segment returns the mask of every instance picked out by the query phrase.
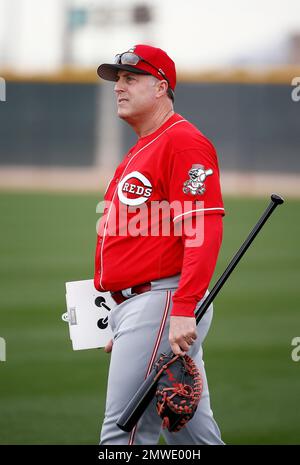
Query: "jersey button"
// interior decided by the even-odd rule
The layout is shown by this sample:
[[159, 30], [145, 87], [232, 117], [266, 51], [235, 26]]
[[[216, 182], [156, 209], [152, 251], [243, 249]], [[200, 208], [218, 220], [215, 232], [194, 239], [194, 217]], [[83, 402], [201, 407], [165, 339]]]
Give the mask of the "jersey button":
[[116, 185], [118, 183], [119, 179], [120, 178], [116, 178], [115, 181]]

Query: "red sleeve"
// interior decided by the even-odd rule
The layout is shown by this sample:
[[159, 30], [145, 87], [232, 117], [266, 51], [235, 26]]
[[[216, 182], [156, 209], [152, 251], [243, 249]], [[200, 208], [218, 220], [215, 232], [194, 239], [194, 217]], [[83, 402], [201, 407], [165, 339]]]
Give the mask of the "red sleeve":
[[[169, 203], [175, 207], [170, 209], [173, 215], [174, 229], [182, 227], [180, 235], [183, 242], [184, 250], [181, 277], [178, 288], [173, 297], [173, 306], [171, 315], [193, 317], [196, 305], [202, 298], [207, 290], [215, 268], [222, 239], [222, 217], [224, 213], [224, 208], [221, 191], [217, 155], [213, 144], [206, 138], [198, 138], [196, 142], [187, 138], [184, 150], [174, 151], [170, 157], [168, 191]], [[201, 237], [201, 241], [196, 242], [196, 246], [191, 239], [196, 238], [195, 230]]]
[[[212, 215], [203, 215], [204, 219], [204, 235], [202, 245], [195, 247], [188, 245], [193, 236], [188, 236], [184, 233], [182, 239], [184, 242], [184, 256], [181, 277], [178, 288], [173, 297], [173, 307], [171, 312], [171, 316], [181, 316], [194, 317], [194, 312], [197, 304], [202, 298], [207, 290], [215, 268], [220, 247], [222, 240], [222, 217], [219, 213]], [[191, 221], [195, 222], [197, 218], [193, 217]]]

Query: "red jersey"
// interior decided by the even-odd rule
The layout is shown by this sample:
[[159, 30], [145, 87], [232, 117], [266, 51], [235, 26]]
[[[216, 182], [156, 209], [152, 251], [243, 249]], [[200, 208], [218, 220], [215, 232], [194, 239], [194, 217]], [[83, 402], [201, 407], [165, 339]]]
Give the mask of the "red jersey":
[[[104, 214], [99, 223], [95, 262], [94, 286], [101, 291], [117, 291], [147, 282], [175, 275], [181, 274], [178, 290], [174, 293], [172, 315], [193, 316], [196, 304], [203, 296], [208, 286], [214, 270], [222, 238], [222, 216], [224, 212], [219, 179], [219, 170], [216, 152], [210, 141], [194, 126], [178, 114], [174, 114], [155, 132], [138, 140], [136, 144], [128, 153], [118, 167], [105, 193], [105, 205]], [[203, 235], [197, 237], [201, 229]], [[183, 227], [184, 221], [188, 227]]]

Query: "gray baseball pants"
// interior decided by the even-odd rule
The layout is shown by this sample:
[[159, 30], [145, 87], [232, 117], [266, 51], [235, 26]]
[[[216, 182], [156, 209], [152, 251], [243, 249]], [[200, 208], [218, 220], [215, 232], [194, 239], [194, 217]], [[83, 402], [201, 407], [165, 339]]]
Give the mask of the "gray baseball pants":
[[172, 433], [165, 429], [161, 429], [161, 420], [155, 409], [155, 398], [150, 404], [132, 432], [128, 433], [119, 429], [116, 423], [121, 414], [149, 373], [153, 364], [161, 353], [170, 351], [170, 345], [168, 339], [170, 315], [172, 307], [172, 297], [178, 286], [180, 275], [153, 281], [151, 291], [132, 297], [114, 308], [110, 316], [110, 323], [113, 333], [113, 346], [110, 363], [107, 392], [105, 415], [102, 427], [100, 445], [157, 445], [161, 432], [167, 444], [174, 445], [222, 445], [221, 435], [210, 406], [210, 396], [204, 367], [202, 345], [210, 326], [213, 315], [213, 306], [211, 305], [197, 327], [198, 337], [188, 353], [195, 361], [201, 372], [204, 386], [201, 398], [194, 417], [189, 421], [181, 431]]

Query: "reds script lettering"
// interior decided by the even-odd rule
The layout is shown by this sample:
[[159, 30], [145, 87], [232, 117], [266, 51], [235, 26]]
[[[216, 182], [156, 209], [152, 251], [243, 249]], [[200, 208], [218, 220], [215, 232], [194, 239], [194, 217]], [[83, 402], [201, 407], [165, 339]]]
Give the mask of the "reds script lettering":
[[150, 196], [152, 192], [152, 188], [146, 188], [143, 186], [138, 186], [134, 184], [125, 183], [123, 187], [122, 191], [125, 192], [133, 193], [139, 195], [143, 195], [146, 197], [150, 197]]
[[[148, 200], [151, 195], [153, 189], [151, 183], [147, 177], [138, 171], [133, 171], [125, 176], [118, 186], [118, 195], [119, 199], [123, 204], [128, 205], [135, 206], [140, 205]], [[132, 196], [127, 196], [127, 193], [131, 195]]]

